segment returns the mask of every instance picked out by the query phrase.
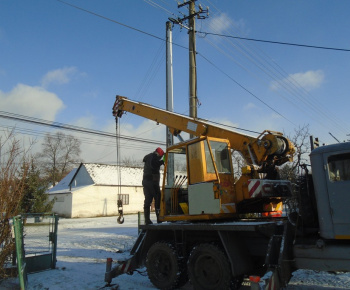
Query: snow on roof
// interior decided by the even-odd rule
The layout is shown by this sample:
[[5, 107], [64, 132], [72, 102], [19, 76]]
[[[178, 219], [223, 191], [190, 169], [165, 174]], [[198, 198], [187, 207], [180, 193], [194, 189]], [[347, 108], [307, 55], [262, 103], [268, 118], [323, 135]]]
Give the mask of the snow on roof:
[[53, 187], [48, 190], [49, 195], [50, 194], [61, 193], [66, 193], [70, 192], [69, 185], [76, 172], [78, 168], [75, 168], [70, 172], [58, 183]]
[[143, 168], [131, 167], [112, 165], [99, 164], [87, 163], [82, 164], [86, 169], [93, 181], [97, 185], [119, 185], [119, 169], [121, 174], [121, 185], [125, 186], [129, 185], [130, 186], [142, 186]]
[[[118, 185], [125, 186], [142, 186], [143, 168], [112, 165], [89, 163], [82, 163], [79, 167], [74, 169], [55, 186], [48, 191], [49, 194], [68, 193], [82, 187], [94, 185], [114, 186]], [[86, 172], [91, 179], [93, 183], [87, 181], [83, 176], [87, 176]], [[120, 171], [121, 175], [120, 184], [119, 182], [119, 169]], [[163, 173], [161, 169], [161, 181]], [[75, 184], [78, 179], [78, 185]]]

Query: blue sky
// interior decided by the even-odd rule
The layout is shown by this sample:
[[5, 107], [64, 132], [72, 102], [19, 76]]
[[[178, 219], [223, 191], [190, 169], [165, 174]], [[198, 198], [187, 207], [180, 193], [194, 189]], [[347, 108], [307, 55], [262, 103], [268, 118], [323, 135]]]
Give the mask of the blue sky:
[[[55, 0], [22, 1], [18, 0], [0, 0], [0, 107], [2, 111], [105, 131], [115, 132], [112, 108], [116, 94], [165, 108], [165, 42]], [[329, 132], [342, 141], [350, 138], [349, 91], [350, 52], [315, 49], [247, 41], [210, 35], [197, 34], [197, 49], [198, 97], [201, 105], [198, 109], [198, 117], [224, 123], [259, 132], [267, 129], [292, 134], [298, 126], [310, 125], [310, 133], [325, 143], [335, 143]], [[346, 0], [271, 1], [261, 0], [208, 0], [195, 2], [209, 8], [209, 17], [204, 20], [196, 20], [196, 29], [200, 31], [265, 40], [350, 49], [349, 33], [350, 27], [350, 2]], [[66, 0], [66, 2], [120, 23], [130, 26], [161, 38], [165, 38], [165, 24], [169, 17], [183, 17], [181, 13], [187, 15], [187, 8], [177, 8], [177, 2], [172, 0], [142, 0], [120, 1]], [[173, 46], [174, 96], [174, 111], [188, 115], [188, 51], [182, 47], [189, 47], [187, 30], [176, 25], [173, 29], [173, 42], [180, 46]], [[85, 162], [113, 162], [116, 156], [114, 140], [74, 134], [82, 140], [83, 157]], [[128, 113], [122, 120], [122, 133], [137, 137], [165, 141], [165, 128]], [[16, 125], [19, 139], [24, 128], [27, 132], [22, 138], [35, 138], [40, 149], [41, 133], [49, 132], [51, 128], [0, 119], [0, 131]], [[122, 143], [122, 155], [139, 159], [155, 146], [128, 143]], [[32, 130], [32, 135], [28, 135], [28, 130]]]

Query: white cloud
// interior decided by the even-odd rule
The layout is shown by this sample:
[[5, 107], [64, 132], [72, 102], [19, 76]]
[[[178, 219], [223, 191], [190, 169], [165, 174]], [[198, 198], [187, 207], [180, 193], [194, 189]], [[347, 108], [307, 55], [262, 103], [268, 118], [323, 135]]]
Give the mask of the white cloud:
[[81, 117], [74, 122], [74, 125], [81, 127], [89, 128], [93, 128], [96, 121], [94, 116], [90, 114], [87, 116], [85, 116]]
[[310, 71], [299, 73], [292, 74], [288, 76], [288, 77], [284, 79], [279, 81], [275, 81], [271, 82], [270, 87], [270, 89], [275, 91], [280, 90], [285, 86], [285, 85], [290, 86], [290, 84], [299, 86], [298, 85], [302, 86], [305, 90], [310, 91], [312, 90], [320, 87], [324, 81], [325, 75], [324, 77], [324, 72], [321, 70], [311, 71], [310, 69]]
[[233, 127], [237, 127], [240, 125], [237, 123], [235, 123], [230, 120], [226, 119], [218, 119], [217, 118], [213, 119], [214, 122], [228, 126]]
[[78, 71], [76, 67], [63, 67], [65, 68], [49, 71], [42, 79], [42, 86], [46, 88], [47, 87], [51, 84], [64, 84], [69, 83], [72, 77], [77, 74]]
[[60, 110], [64, 108], [64, 105], [61, 99], [58, 98], [56, 94], [50, 92], [40, 87], [33, 87], [23, 84], [19, 84], [8, 93], [0, 91], [0, 107], [2, 111], [10, 112], [33, 117], [41, 118], [47, 120], [55, 120], [55, 116]]
[[221, 33], [227, 29], [229, 27], [230, 27], [230, 20], [227, 14], [223, 13], [210, 19], [209, 27], [210, 26], [214, 29], [212, 30], [218, 32], [216, 33]]
[[211, 30], [216, 32], [217, 33], [224, 33], [227, 29], [232, 28], [237, 29], [243, 33], [245, 34], [246, 28], [245, 20], [241, 19], [237, 21], [231, 19], [226, 13], [222, 13], [217, 16], [215, 16], [209, 20], [209, 27], [211, 27]]
[[244, 110], [250, 110], [258, 108], [257, 107], [255, 104], [250, 102], [249, 104], [248, 102], [248, 104], [244, 106]]

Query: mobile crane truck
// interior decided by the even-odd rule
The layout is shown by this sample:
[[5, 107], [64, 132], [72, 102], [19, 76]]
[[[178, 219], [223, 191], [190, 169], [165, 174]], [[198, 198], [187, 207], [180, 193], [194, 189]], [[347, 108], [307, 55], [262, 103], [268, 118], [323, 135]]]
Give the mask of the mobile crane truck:
[[[304, 173], [293, 188], [290, 181], [279, 180], [277, 168], [293, 158], [294, 146], [281, 132], [265, 131], [256, 138], [213, 124], [204, 120], [189, 117], [117, 96], [113, 108], [113, 115], [117, 118], [129, 112], [168, 126], [173, 135], [178, 135], [183, 131], [198, 137], [167, 147], [159, 219], [162, 223], [139, 226], [140, 233], [130, 253], [131, 258], [112, 267], [112, 258], [107, 259], [105, 280], [109, 285], [113, 278], [125, 273], [132, 274], [136, 269], [146, 266], [148, 278], [159, 289], [177, 289], [190, 281], [194, 289], [238, 289], [244, 278], [249, 277], [252, 289], [281, 289], [287, 285], [295, 269], [307, 269], [331, 271], [350, 271], [350, 213], [348, 204], [350, 200], [350, 143], [342, 143], [316, 148], [310, 153], [312, 173], [303, 165]], [[239, 178], [234, 178], [231, 157], [232, 151], [240, 152], [246, 163]], [[183, 168], [184, 174], [175, 176], [173, 182], [166, 183], [170, 158], [175, 168]], [[283, 202], [286, 206], [287, 214], [282, 214]]]

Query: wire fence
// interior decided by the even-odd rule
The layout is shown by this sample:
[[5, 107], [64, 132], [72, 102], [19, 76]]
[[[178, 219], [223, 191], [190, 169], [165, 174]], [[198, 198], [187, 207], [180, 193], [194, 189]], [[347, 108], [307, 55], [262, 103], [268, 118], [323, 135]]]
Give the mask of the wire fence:
[[37, 214], [39, 215], [34, 215], [24, 216], [24, 249], [27, 257], [29, 256], [52, 252], [52, 245], [50, 237], [50, 233], [53, 232], [53, 219], [52, 215], [50, 216], [41, 215]]
[[21, 289], [25, 289], [28, 281], [27, 274], [50, 269], [54, 269], [56, 265], [57, 236], [58, 222], [58, 216], [50, 214], [24, 214], [24, 215], [13, 217], [14, 228], [16, 243], [16, 252], [18, 271], [18, 275]]

